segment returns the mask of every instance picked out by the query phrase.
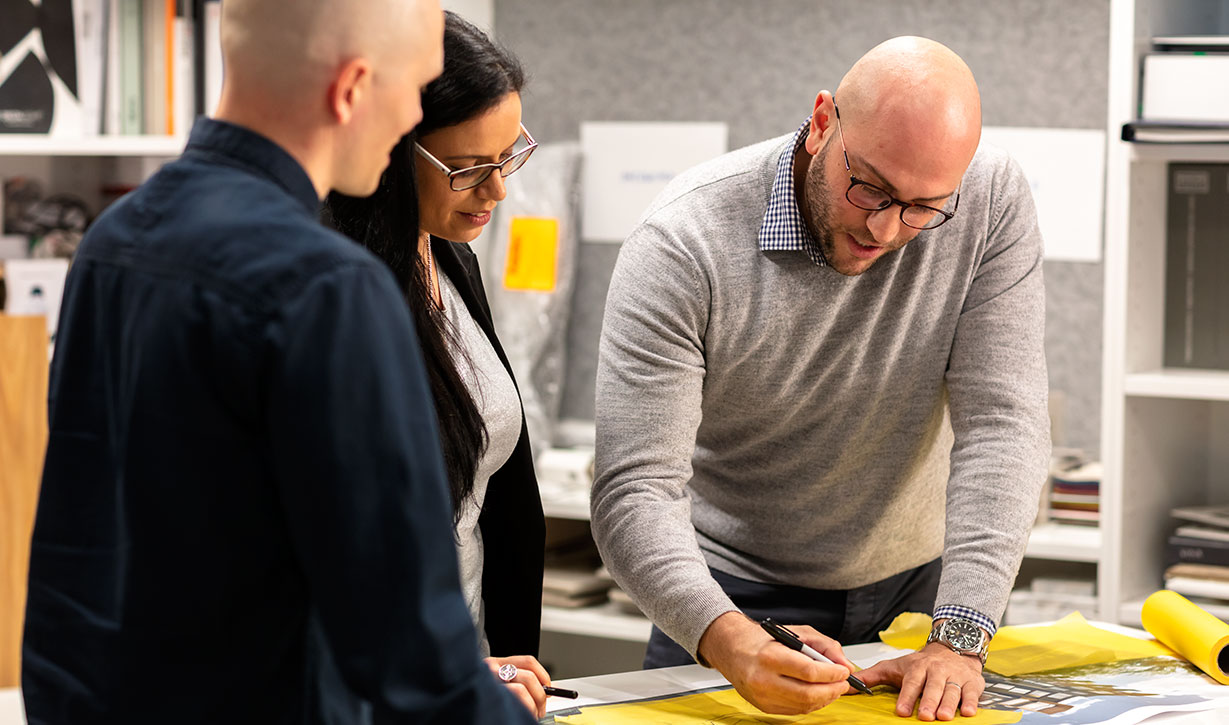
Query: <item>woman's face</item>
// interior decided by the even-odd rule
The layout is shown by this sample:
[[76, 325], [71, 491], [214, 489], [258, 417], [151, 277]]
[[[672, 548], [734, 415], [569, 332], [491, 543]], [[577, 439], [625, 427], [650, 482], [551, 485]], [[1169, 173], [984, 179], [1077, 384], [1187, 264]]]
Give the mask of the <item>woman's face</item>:
[[[422, 231], [455, 242], [469, 242], [474, 240], [491, 218], [491, 212], [506, 195], [505, 181], [499, 171], [493, 171], [481, 185], [462, 191], [452, 191], [447, 175], [416, 152], [414, 156], [418, 181], [420, 223]], [[439, 129], [421, 137], [418, 143], [445, 165], [455, 170], [486, 163], [497, 163], [511, 156], [521, 133], [521, 102], [518, 92], [509, 94], [497, 105], [482, 115], [455, 125]]]

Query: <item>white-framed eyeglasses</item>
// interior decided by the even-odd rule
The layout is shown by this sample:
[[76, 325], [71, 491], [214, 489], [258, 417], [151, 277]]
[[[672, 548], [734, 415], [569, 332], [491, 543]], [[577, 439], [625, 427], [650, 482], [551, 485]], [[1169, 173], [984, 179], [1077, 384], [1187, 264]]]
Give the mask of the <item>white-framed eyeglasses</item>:
[[415, 151], [432, 165], [448, 176], [451, 190], [462, 191], [477, 187], [486, 181], [492, 172], [498, 169], [501, 176], [506, 178], [523, 166], [538, 145], [522, 123], [520, 129], [526, 145], [501, 162], [482, 164], [459, 169], [452, 169], [439, 160], [418, 143], [414, 143]]

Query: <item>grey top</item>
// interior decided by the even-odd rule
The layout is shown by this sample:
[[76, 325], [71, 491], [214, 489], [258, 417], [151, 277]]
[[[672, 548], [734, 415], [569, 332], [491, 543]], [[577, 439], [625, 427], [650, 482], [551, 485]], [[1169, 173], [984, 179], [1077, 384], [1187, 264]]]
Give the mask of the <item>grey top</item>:
[[596, 475], [591, 504], [593, 532], [611, 574], [660, 628], [694, 655], [703, 631], [720, 614], [736, 609], [709, 574], [708, 566], [751, 580], [827, 589], [861, 587], [944, 556], [937, 606], [965, 606], [997, 620], [1002, 614], [1033, 520], [1050, 450], [1045, 359], [1042, 246], [1027, 180], [1004, 152], [982, 147], [964, 177], [959, 212], [953, 220], [883, 257], [861, 277], [845, 277], [795, 251], [763, 251], [756, 245], [778, 161], [792, 137], [785, 136], [728, 154], [682, 174], [655, 200], [620, 252], [609, 291], [598, 358]]
[[516, 388], [485, 333], [470, 314], [461, 296], [446, 275], [439, 275], [444, 311], [451, 332], [449, 348], [461, 376], [471, 395], [486, 426], [489, 440], [477, 467], [472, 493], [463, 503], [460, 517], [455, 529], [463, 594], [479, 635], [482, 655], [489, 655], [489, 645], [485, 634], [482, 589], [484, 544], [478, 522], [490, 477], [503, 466], [516, 446], [521, 431], [522, 411]]

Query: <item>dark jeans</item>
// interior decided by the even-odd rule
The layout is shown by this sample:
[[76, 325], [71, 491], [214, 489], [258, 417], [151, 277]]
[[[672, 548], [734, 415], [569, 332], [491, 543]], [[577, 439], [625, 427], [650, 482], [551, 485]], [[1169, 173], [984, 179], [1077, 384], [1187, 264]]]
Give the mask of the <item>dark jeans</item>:
[[[929, 563], [866, 586], [850, 590], [821, 590], [785, 585], [766, 584], [742, 579], [710, 568], [711, 574], [734, 603], [748, 616], [757, 620], [770, 617], [783, 624], [806, 624], [846, 645], [876, 641], [879, 632], [885, 629], [899, 613], [910, 611], [931, 613], [935, 604], [942, 560], [937, 559]], [[644, 661], [645, 670], [696, 663], [686, 651], [653, 625]]]

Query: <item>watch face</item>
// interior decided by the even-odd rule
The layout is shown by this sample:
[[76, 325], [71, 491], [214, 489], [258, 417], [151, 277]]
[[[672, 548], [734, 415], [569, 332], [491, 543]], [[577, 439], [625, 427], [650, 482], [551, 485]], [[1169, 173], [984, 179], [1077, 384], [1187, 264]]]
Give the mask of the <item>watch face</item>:
[[957, 649], [964, 651], [975, 651], [979, 649], [983, 636], [982, 630], [975, 624], [970, 621], [961, 619], [952, 619], [944, 623], [943, 635], [947, 642]]

